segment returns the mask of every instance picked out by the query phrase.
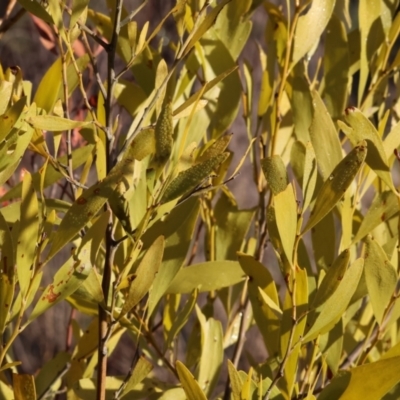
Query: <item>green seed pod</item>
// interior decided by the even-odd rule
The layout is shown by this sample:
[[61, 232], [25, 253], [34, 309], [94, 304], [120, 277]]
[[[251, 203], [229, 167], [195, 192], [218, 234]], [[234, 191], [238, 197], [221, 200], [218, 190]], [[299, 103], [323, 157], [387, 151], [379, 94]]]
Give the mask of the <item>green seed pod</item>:
[[153, 127], [147, 127], [139, 132], [133, 140], [132, 139], [131, 148], [132, 158], [140, 161], [150, 154], [155, 152], [155, 132]]
[[286, 168], [280, 156], [279, 155], [275, 155], [261, 160], [261, 166], [267, 181], [270, 187], [273, 194], [276, 195], [285, 190], [288, 184], [288, 178]]
[[197, 162], [202, 162], [210, 158], [219, 154], [223, 153], [229, 144], [231, 140], [232, 136], [232, 134], [224, 134], [214, 141], [209, 147], [205, 149], [201, 155], [197, 158]]
[[173, 140], [173, 132], [172, 109], [171, 102], [169, 101], [164, 103], [157, 121], [155, 129], [156, 152], [155, 157], [155, 161], [160, 165], [165, 164], [169, 158], [172, 150]]
[[229, 154], [230, 153], [225, 152], [209, 159], [201, 163], [197, 164], [186, 170], [179, 173], [172, 181], [166, 189], [161, 201], [163, 203], [173, 200], [189, 192], [194, 189], [203, 182], [203, 180], [209, 176], [215, 168], [225, 161]]
[[360, 144], [353, 149], [335, 168], [329, 177], [324, 183], [319, 192], [316, 199], [315, 204], [308, 222], [302, 233], [310, 229], [329, 213], [337, 203], [343, 196], [345, 192], [352, 182], [365, 159], [367, 154], [367, 143], [364, 139]]

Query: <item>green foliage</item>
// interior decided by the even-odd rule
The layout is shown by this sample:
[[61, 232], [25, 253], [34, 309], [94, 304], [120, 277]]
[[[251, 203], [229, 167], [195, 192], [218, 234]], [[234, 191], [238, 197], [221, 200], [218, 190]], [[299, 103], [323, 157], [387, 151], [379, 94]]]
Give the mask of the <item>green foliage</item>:
[[[399, 1], [302, 0], [283, 4], [261, 0], [176, 0], [158, 22], [142, 16], [148, 1], [131, 10], [122, 0], [99, 2], [18, 0], [18, 14], [11, 7], [0, 25], [0, 36], [12, 33], [21, 15], [26, 12], [42, 33], [46, 30], [57, 58], [40, 77], [35, 93], [22, 68], [0, 68], [0, 399], [55, 399], [60, 391], [69, 399], [317, 399], [400, 399], [399, 207], [398, 170], [400, 140]], [[73, 310], [68, 327], [67, 349], [42, 362], [35, 374], [15, 356], [14, 347], [23, 334], [29, 335], [45, 316], [58, 311], [61, 303]], [[119, 350], [130, 358], [121, 374], [112, 376], [108, 367]], [[263, 20], [263, 39], [250, 39], [254, 21]], [[246, 150], [236, 144], [243, 138]], [[235, 177], [240, 189], [230, 185]]]

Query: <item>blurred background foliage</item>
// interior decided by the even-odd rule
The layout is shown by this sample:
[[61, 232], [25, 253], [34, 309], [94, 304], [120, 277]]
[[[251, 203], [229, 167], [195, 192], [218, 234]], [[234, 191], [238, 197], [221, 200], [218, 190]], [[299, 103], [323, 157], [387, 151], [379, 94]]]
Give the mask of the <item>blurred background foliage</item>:
[[167, 1], [11, 0], [0, 3], [0, 304], [1, 308], [0, 399], [116, 399], [120, 398], [179, 399], [396, 399], [400, 397], [399, 292], [399, 124], [399, 1], [293, 0], [187, 0]]

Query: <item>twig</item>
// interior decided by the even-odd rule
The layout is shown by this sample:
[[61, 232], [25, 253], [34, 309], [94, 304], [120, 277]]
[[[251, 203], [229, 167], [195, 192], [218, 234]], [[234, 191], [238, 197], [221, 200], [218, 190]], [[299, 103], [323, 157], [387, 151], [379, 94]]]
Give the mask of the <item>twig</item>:
[[[108, 301], [111, 284], [112, 270], [115, 252], [117, 247], [113, 246], [114, 241], [113, 236], [113, 220], [111, 214], [110, 218], [106, 231], [105, 243], [106, 251], [102, 282], [102, 289], [105, 301], [105, 306], [106, 310], [99, 304], [99, 338], [98, 357], [97, 380], [97, 400], [105, 400], [106, 392], [107, 360], [108, 360], [107, 347], [108, 340], [112, 331], [112, 320], [110, 323], [107, 309], [113, 316], [113, 309], [108, 307], [109, 299]], [[116, 82], [115, 76], [115, 58], [119, 33], [122, 10], [123, 0], [117, 0], [115, 7], [115, 12], [112, 36], [109, 45], [105, 48], [107, 52], [107, 96], [105, 99], [105, 107], [106, 125], [105, 129], [106, 137], [106, 173], [108, 174], [113, 166], [112, 154], [113, 132], [113, 127], [111, 111], [113, 90]], [[115, 304], [113, 298], [111, 307]]]

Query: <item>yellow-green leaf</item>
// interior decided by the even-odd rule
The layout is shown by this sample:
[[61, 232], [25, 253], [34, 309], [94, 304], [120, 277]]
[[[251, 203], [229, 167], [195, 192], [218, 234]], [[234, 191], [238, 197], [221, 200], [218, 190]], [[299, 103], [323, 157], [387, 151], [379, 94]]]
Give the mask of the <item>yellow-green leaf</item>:
[[309, 129], [310, 137], [316, 156], [317, 162], [323, 179], [326, 180], [342, 159], [342, 150], [337, 130], [327, 109], [318, 92], [314, 90], [311, 92], [313, 103], [313, 116], [312, 123]]
[[336, 290], [325, 302], [321, 307], [316, 310], [315, 314], [310, 314], [309, 318], [314, 321], [307, 324], [311, 324], [310, 328], [303, 338], [303, 343], [312, 340], [320, 334], [326, 333], [328, 331], [335, 325], [342, 316], [349, 304], [352, 297], [356, 290], [361, 277], [364, 265], [364, 259], [358, 258], [348, 269]]
[[197, 382], [194, 377], [184, 364], [179, 361], [178, 360], [176, 364], [176, 368], [179, 378], [179, 379], [186, 394], [188, 400], [207, 400], [207, 398]]
[[372, 238], [369, 235], [366, 239], [365, 258], [365, 263], [364, 267], [365, 271], [365, 276], [368, 292], [374, 314], [378, 324], [381, 324], [385, 313], [385, 311], [394, 292], [397, 282], [397, 272], [388, 259], [384, 251], [378, 243]]
[[129, 288], [129, 292], [121, 311], [119, 317], [120, 318], [129, 312], [149, 291], [161, 265], [165, 243], [164, 236], [159, 236], [146, 252], [142, 260], [133, 277], [133, 280]]
[[[205, 319], [204, 315], [202, 314], [199, 319], [202, 332], [202, 350], [199, 367], [198, 380], [200, 388], [204, 391], [207, 396], [210, 396], [218, 381], [219, 375], [222, 367], [222, 363], [224, 358], [223, 339], [222, 327], [221, 322], [213, 318]], [[197, 315], [201, 312], [196, 305]]]
[[346, 249], [338, 256], [332, 265], [328, 270], [318, 289], [317, 293], [312, 304], [312, 308], [317, 308], [325, 303], [333, 294], [336, 290], [340, 284], [343, 278], [348, 266], [350, 259], [350, 253], [349, 249]]
[[313, 0], [310, 7], [305, 15], [300, 16], [296, 28], [294, 39], [294, 46], [292, 58], [292, 64], [294, 65], [312, 49], [320, 38], [328, 23], [334, 9], [335, 1], [333, 0]]
[[27, 292], [30, 281], [33, 276], [33, 269], [39, 230], [39, 217], [38, 202], [35, 190], [33, 186], [31, 174], [26, 171], [24, 176], [22, 188], [22, 196], [20, 220], [20, 227], [16, 252], [16, 266], [21, 292], [24, 297]]
[[254, 318], [260, 330], [269, 354], [275, 354], [278, 352], [279, 344], [278, 340], [279, 336], [278, 334], [280, 326], [280, 318], [274, 310], [264, 301], [260, 291], [261, 289], [276, 305], [280, 305], [277, 289], [275, 283], [268, 269], [253, 257], [244, 253], [238, 253], [238, 258], [241, 268], [249, 278], [248, 284], [249, 288], [249, 296], [253, 310]]
[[145, 249], [160, 235], [164, 235], [166, 242], [163, 263], [154, 281], [152, 289], [149, 296], [148, 307], [148, 318], [150, 318], [162, 296], [165, 294], [169, 286], [182, 266], [184, 262], [192, 240], [193, 233], [199, 213], [199, 202], [195, 199], [190, 199], [174, 209], [164, 220], [155, 223], [142, 237]]
[[228, 287], [240, 282], [244, 279], [244, 274], [238, 263], [233, 261], [211, 261], [198, 264], [195, 264], [180, 270], [168, 288], [166, 293], [189, 293], [198, 288], [200, 292], [205, 292], [220, 289], [224, 287]]
[[191, 34], [189, 39], [182, 53], [182, 57], [186, 56], [193, 47], [212, 26], [215, 22], [218, 16], [221, 11], [231, 0], [224, 0], [211, 10], [211, 11]]
[[31, 116], [27, 118], [27, 122], [33, 126], [34, 128], [39, 129], [50, 131], [60, 131], [69, 130], [77, 128], [82, 127], [91, 123], [92, 122], [78, 121], [71, 120], [64, 118], [60, 117], [51, 115], [38, 115], [36, 116]]
[[398, 368], [400, 361], [400, 356], [388, 358], [358, 366], [347, 371], [341, 371], [335, 376], [331, 382], [318, 396], [318, 400], [326, 400], [337, 399], [344, 400], [367, 399], [375, 400], [376, 399], [382, 399], [390, 390], [390, 389], [400, 381], [400, 374]]
[[284, 191], [279, 192], [278, 194], [274, 195], [274, 201], [276, 222], [284, 251], [288, 260], [291, 261], [293, 258], [293, 251], [297, 230], [297, 205], [293, 187], [290, 183]]
[[137, 362], [127, 383], [122, 393], [121, 394], [121, 398], [134, 389], [138, 384], [142, 382], [145, 377], [151, 372], [154, 367], [144, 356], [141, 356]]
[[372, 203], [368, 208], [367, 212], [363, 219], [359, 228], [353, 240], [353, 243], [357, 243], [362, 239], [374, 229], [383, 222], [387, 221], [399, 212], [399, 208], [398, 197], [393, 192], [388, 190], [389, 191], [385, 191], [377, 193], [375, 198]]

